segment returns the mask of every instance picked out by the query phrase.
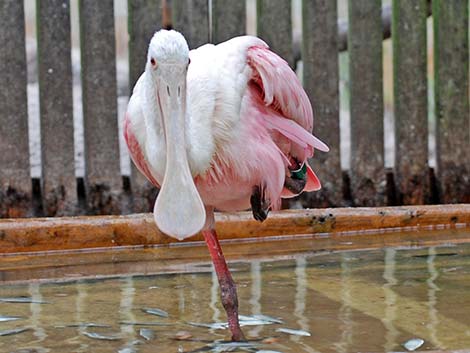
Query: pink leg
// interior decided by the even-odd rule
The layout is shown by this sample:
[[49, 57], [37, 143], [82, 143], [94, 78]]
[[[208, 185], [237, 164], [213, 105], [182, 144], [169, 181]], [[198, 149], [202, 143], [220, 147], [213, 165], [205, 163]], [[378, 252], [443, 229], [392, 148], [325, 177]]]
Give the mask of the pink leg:
[[228, 322], [229, 328], [232, 334], [232, 341], [244, 341], [245, 339], [244, 335], [239, 326], [238, 311], [238, 301], [236, 287], [227, 265], [214, 229], [207, 229], [202, 231], [204, 238], [209, 249], [216, 272], [221, 290], [221, 297], [222, 303], [226, 311], [228, 318]]

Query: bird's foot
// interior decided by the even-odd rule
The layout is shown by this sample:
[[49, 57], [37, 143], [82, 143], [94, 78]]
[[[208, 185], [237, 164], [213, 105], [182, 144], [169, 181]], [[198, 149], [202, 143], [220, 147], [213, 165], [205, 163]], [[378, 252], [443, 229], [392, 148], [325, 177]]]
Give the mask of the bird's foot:
[[288, 190], [294, 194], [300, 194], [304, 189], [306, 185], [307, 181], [307, 167], [305, 162], [301, 164], [297, 160], [293, 159], [292, 166], [289, 170], [289, 175], [285, 177], [284, 187]]
[[238, 325], [238, 328], [234, 330], [231, 330], [232, 336], [231, 340], [235, 342], [241, 342], [246, 341], [246, 339], [240, 327]]
[[306, 179], [303, 180], [290, 177], [285, 177], [284, 187], [291, 192], [296, 195], [300, 194], [304, 189], [306, 185]]
[[269, 205], [270, 201], [266, 199], [266, 185], [258, 185], [253, 187], [253, 191], [250, 200], [253, 216], [257, 221], [263, 222], [267, 217], [270, 209]]
[[223, 307], [226, 311], [228, 319], [228, 325], [230, 330], [232, 334], [232, 341], [245, 341], [245, 337], [241, 329], [239, 324], [238, 309], [238, 301], [235, 282], [233, 280], [231, 276], [222, 276], [219, 281], [220, 286], [221, 290], [221, 299]]

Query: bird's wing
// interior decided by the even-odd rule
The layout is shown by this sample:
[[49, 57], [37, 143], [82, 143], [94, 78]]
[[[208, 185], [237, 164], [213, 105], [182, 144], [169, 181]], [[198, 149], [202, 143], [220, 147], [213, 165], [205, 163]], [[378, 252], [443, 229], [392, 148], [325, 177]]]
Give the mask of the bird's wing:
[[[296, 75], [284, 60], [264, 45], [255, 45], [247, 49], [247, 60], [253, 71], [251, 80], [259, 93], [252, 98], [263, 101], [257, 106], [264, 104], [261, 114], [265, 117], [264, 123], [269, 129], [277, 132], [292, 142], [290, 154], [301, 162], [306, 164], [307, 183], [304, 189], [306, 191], [312, 191], [320, 189], [320, 182], [307, 162], [307, 158], [312, 157], [314, 149], [327, 152], [329, 149], [325, 143], [312, 135], [313, 123], [313, 112], [309, 99]], [[282, 196], [286, 197], [295, 196], [285, 188]]]
[[313, 114], [310, 102], [301, 84], [296, 75], [288, 65], [286, 61], [273, 52], [266, 46], [258, 46], [249, 47], [247, 55], [248, 64], [252, 67], [253, 71], [252, 81], [261, 89], [264, 102], [265, 105], [281, 114], [273, 116], [271, 123], [279, 132], [294, 141], [302, 145], [308, 144], [310, 146], [325, 152], [329, 150], [325, 144], [311, 134], [313, 127]]
[[[128, 109], [125, 117], [123, 133], [132, 160], [139, 170], [152, 184], [158, 188], [161, 188], [156, 178], [151, 171], [148, 161], [146, 159], [141, 146], [133, 129], [133, 125], [144, 120], [140, 107], [136, 101], [138, 101], [137, 97], [133, 96], [130, 101]], [[133, 94], [136, 94], [135, 90]]]

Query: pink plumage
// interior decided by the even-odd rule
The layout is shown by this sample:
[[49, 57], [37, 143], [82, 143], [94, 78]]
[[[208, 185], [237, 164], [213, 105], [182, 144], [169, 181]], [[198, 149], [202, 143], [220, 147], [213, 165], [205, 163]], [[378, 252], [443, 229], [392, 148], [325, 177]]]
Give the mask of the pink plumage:
[[266, 46], [253, 46], [247, 49], [247, 62], [253, 68], [252, 81], [256, 83], [260, 88], [265, 105], [276, 111], [279, 111], [283, 117], [293, 120], [306, 130], [311, 132], [313, 128], [313, 119], [312, 108], [307, 96], [295, 74], [288, 65], [286, 61], [273, 52]]
[[[313, 117], [311, 104], [296, 75], [284, 60], [270, 50], [266, 44], [256, 37], [245, 36], [235, 38], [216, 46], [206, 45], [190, 52], [191, 63], [188, 68], [187, 81], [186, 138], [189, 166], [198, 193], [204, 205], [223, 211], [249, 209], [254, 186], [262, 186], [264, 200], [273, 210], [279, 206], [281, 197], [291, 197], [297, 194], [285, 188], [285, 182], [296, 165], [306, 164], [304, 192], [320, 189], [320, 182], [306, 161], [313, 156], [315, 148], [326, 152], [329, 148], [312, 134]], [[125, 135], [133, 161], [144, 175], [156, 186], [162, 185], [165, 172], [165, 135], [158, 114], [153, 118], [148, 112], [157, 110], [159, 94], [149, 93], [152, 89], [145, 79], [146, 72], [136, 86], [132, 99], [138, 104], [130, 104], [125, 125]]]
[[149, 166], [138, 142], [130, 126], [130, 119], [126, 113], [123, 130], [125, 140], [132, 160], [139, 170], [155, 187], [160, 188], [160, 185], [150, 171]]
[[[265, 183], [269, 200], [272, 208], [277, 208], [281, 197], [291, 197], [296, 195], [283, 188], [286, 168], [289, 164], [289, 158], [294, 157], [303, 163], [312, 156], [315, 148], [328, 152], [328, 147], [310, 133], [313, 127], [313, 116], [310, 102], [297, 77], [284, 60], [264, 46], [257, 45], [248, 48], [246, 52], [246, 62], [252, 69], [244, 94], [240, 111], [240, 124], [244, 127], [238, 137], [225, 151], [218, 154], [206, 176], [196, 179], [196, 184], [201, 193], [203, 200], [226, 211], [248, 208], [252, 185]], [[320, 182], [308, 165], [307, 180], [305, 191], [320, 190]], [[220, 195], [226, 193], [226, 186], [230, 186], [230, 199]], [[248, 173], [240, 173], [241, 170], [248, 170]]]
[[261, 39], [249, 36], [238, 37], [217, 45], [208, 44], [190, 52], [183, 36], [178, 32], [161, 30], [154, 35], [150, 43], [145, 71], [137, 82], [130, 100], [124, 126], [125, 137], [132, 159], [140, 171], [160, 190], [154, 208], [155, 223], [164, 233], [182, 240], [201, 231], [208, 246], [222, 290], [222, 303], [228, 314], [228, 323], [234, 341], [244, 339], [238, 320], [238, 305], [234, 283], [224, 259], [214, 228], [214, 210], [231, 211], [251, 208], [255, 219], [263, 222], [269, 210], [279, 208], [281, 197], [291, 197], [303, 191], [311, 191], [320, 189], [320, 182], [306, 160], [314, 155], [314, 149], [328, 151], [328, 146], [312, 135], [313, 117], [311, 104], [297, 77], [284, 60], [270, 50]]

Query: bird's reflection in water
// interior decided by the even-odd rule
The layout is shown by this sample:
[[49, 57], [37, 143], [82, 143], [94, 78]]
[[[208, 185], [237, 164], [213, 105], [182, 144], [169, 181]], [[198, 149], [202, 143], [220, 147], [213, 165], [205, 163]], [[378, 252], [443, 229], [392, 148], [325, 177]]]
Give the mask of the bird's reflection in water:
[[428, 288], [428, 301], [427, 303], [429, 315], [429, 321], [427, 325], [429, 332], [429, 336], [432, 341], [437, 346], [446, 349], [445, 345], [437, 338], [438, 332], [438, 324], [439, 326], [438, 312], [436, 308], [437, 301], [436, 294], [440, 289], [435, 283], [435, 282], [439, 276], [439, 272], [435, 269], [436, 248], [431, 246], [428, 250], [427, 267], [429, 273], [429, 277], [426, 281]]
[[[294, 315], [297, 319], [297, 323], [300, 329], [305, 331], [309, 331], [308, 320], [304, 314], [305, 310], [306, 290], [306, 258], [297, 258], [296, 261], [295, 275], [296, 281], [296, 287], [295, 302]], [[299, 341], [300, 337], [298, 336], [292, 336], [291, 339], [295, 341]]]
[[352, 344], [352, 340], [354, 327], [354, 323], [352, 319], [352, 309], [350, 305], [351, 301], [351, 289], [350, 284], [351, 276], [350, 259], [351, 255], [347, 253], [343, 253], [341, 256], [341, 295], [340, 293], [341, 301], [341, 305], [339, 312], [338, 319], [340, 323], [339, 327], [341, 332], [340, 339], [337, 343], [334, 344], [336, 351], [341, 353], [345, 352], [349, 352], [349, 348]]
[[[39, 344], [47, 339], [47, 334], [41, 322], [42, 310], [42, 306], [41, 302], [44, 300], [40, 290], [40, 283], [33, 283], [29, 285], [29, 293], [33, 301], [30, 305], [31, 317], [30, 316], [31, 327], [34, 329], [33, 334], [37, 339], [35, 343]], [[44, 350], [44, 352], [51, 350]]]
[[[261, 309], [261, 302], [260, 304], [261, 296], [262, 281], [261, 270], [261, 266], [260, 261], [251, 261], [251, 296], [249, 301], [251, 308], [251, 314], [254, 315], [258, 314], [262, 314]], [[255, 326], [248, 332], [249, 336], [254, 337], [258, 337], [263, 328], [262, 326]]]
[[[134, 306], [134, 300], [136, 292], [134, 284], [134, 279], [130, 276], [121, 279], [121, 289], [120, 308], [119, 310], [123, 321], [132, 322], [137, 321], [134, 314], [133, 310]], [[123, 336], [128, 337], [130, 341], [136, 338], [136, 337], [134, 328], [130, 325], [121, 325], [121, 332]]]
[[[204, 319], [204, 315], [201, 310], [198, 310], [200, 306], [198, 303], [200, 299], [200, 294], [199, 289], [192, 284], [197, 282], [199, 278], [199, 274], [191, 274], [189, 279], [187, 281], [187, 285], [184, 287], [190, 291], [186, 298], [189, 307], [191, 312], [193, 313], [194, 317], [197, 322], [202, 322]], [[204, 295], [207, 297], [207, 294]]]
[[[76, 285], [77, 292], [75, 306], [76, 306], [75, 313], [75, 321], [78, 323], [86, 321], [86, 315], [87, 311], [86, 300], [88, 296], [87, 286], [86, 282], [78, 281], [77, 280]], [[80, 352], [88, 352], [90, 347], [88, 343], [84, 340], [80, 340], [80, 347], [75, 351]], [[79, 334], [82, 335], [86, 331], [86, 327], [78, 327], [77, 329]]]
[[[307, 261], [306, 257], [302, 256], [296, 258], [295, 278], [296, 278], [296, 289], [295, 302], [294, 315], [297, 319], [297, 323], [300, 329], [304, 331], [310, 332], [310, 328], [309, 321], [305, 313], [306, 309], [307, 291], [307, 286], [308, 282], [306, 273]], [[305, 342], [305, 338], [298, 336], [291, 336], [291, 340], [299, 343], [303, 347], [305, 352], [313, 353], [317, 351], [307, 344]]]
[[[242, 293], [240, 307], [244, 315], [266, 315], [283, 319], [283, 324], [264, 324], [243, 327], [248, 339], [255, 341], [270, 338], [269, 342], [257, 348], [282, 352], [318, 352], [391, 351], [400, 350], [403, 343], [412, 338], [422, 338], [429, 349], [465, 350], [470, 345], [468, 320], [465, 310], [468, 299], [464, 292], [469, 270], [470, 246], [460, 246], [458, 251], [440, 247], [422, 248], [391, 248], [362, 252], [340, 252], [329, 254], [297, 254], [281, 259], [260, 258], [247, 260], [239, 265], [237, 275]], [[33, 349], [40, 353], [55, 351], [58, 347], [65, 352], [127, 352], [134, 348], [144, 352], [156, 347], [163, 352], [175, 351], [180, 344], [187, 352], [203, 348], [207, 352], [209, 342], [228, 339], [228, 330], [191, 326], [187, 322], [207, 324], [226, 321], [226, 315], [222, 308], [217, 276], [213, 273], [185, 273], [174, 275], [134, 276], [63, 283], [4, 285], [0, 298], [31, 298], [33, 302], [0, 303], [6, 315], [21, 316], [23, 320], [2, 323], [4, 329], [30, 327], [25, 333], [1, 337], [0, 351], [10, 352], [12, 347]], [[140, 336], [141, 325], [122, 325], [122, 321], [138, 323], [156, 321], [171, 325], [145, 328], [156, 333], [155, 339], [145, 341]], [[140, 310], [144, 307], [160, 308], [169, 312], [169, 317], [165, 319], [147, 315]], [[121, 337], [121, 340], [111, 341], [84, 335], [85, 332]], [[175, 342], [177, 332], [185, 332], [192, 339]], [[111, 327], [85, 327], [86, 323], [107, 324]], [[200, 304], [203, 296], [210, 297], [210, 305]], [[295, 335], [302, 330], [311, 333], [311, 337]], [[292, 329], [294, 333], [276, 332], [278, 328]], [[52, 304], [38, 304], [42, 301]]]
[[177, 285], [176, 283], [175, 289], [177, 290], [178, 300], [178, 310], [180, 315], [184, 317], [185, 311], [185, 303], [186, 305], [184, 290], [185, 284], [183, 284], [183, 276], [175, 276]]
[[209, 306], [211, 309], [213, 314], [212, 315], [212, 321], [215, 322], [219, 322], [221, 314], [217, 304], [219, 301], [219, 287], [217, 275], [215, 271], [216, 270], [212, 270], [211, 275], [211, 279], [212, 283], [210, 292], [211, 294]]
[[382, 322], [386, 330], [384, 348], [384, 350], [388, 352], [393, 350], [396, 346], [396, 341], [399, 335], [399, 332], [395, 326], [394, 322], [395, 322], [397, 316], [396, 309], [397, 296], [393, 287], [397, 285], [398, 282], [395, 276], [396, 266], [396, 250], [392, 248], [385, 249], [384, 266], [383, 278], [385, 282], [383, 286], [385, 307], [384, 317]]

